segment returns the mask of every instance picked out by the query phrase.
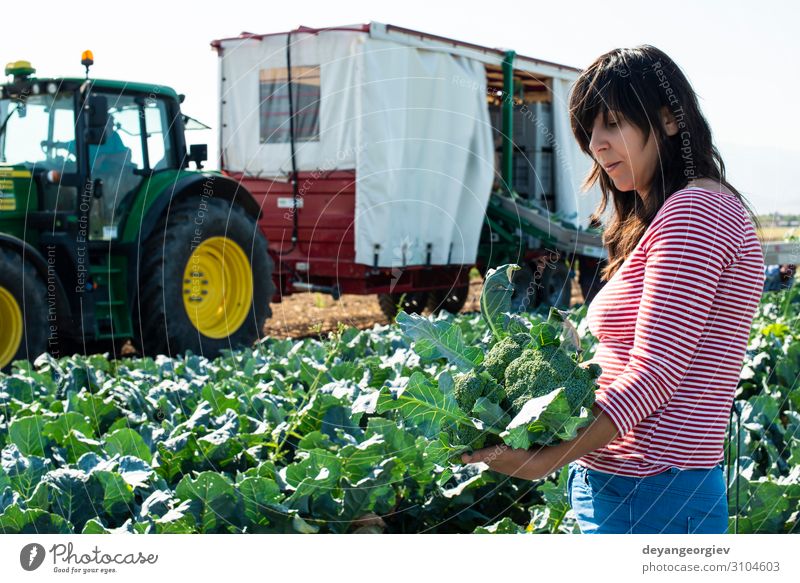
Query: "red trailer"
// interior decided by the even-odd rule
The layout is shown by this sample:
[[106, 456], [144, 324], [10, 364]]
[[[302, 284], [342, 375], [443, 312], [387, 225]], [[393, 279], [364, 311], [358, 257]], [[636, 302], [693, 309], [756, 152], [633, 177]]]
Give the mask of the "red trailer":
[[[220, 62], [220, 168], [252, 193], [261, 206], [260, 228], [266, 236], [275, 266], [276, 303], [291, 293], [313, 291], [332, 294], [377, 294], [383, 311], [391, 318], [402, 295], [406, 311], [459, 311], [467, 297], [470, 270], [474, 265], [483, 273], [488, 267], [511, 260], [532, 265], [556, 254], [561, 287], [568, 299], [574, 259], [583, 256], [583, 264], [595, 267], [604, 254], [598, 235], [585, 231], [587, 218], [598, 200], [599, 192], [580, 193], [580, 183], [590, 164], [570, 136], [565, 97], [578, 69], [376, 22], [368, 24], [317, 29], [301, 27], [293, 31], [261, 35], [243, 33], [238, 37], [212, 41]], [[518, 212], [518, 225], [508, 218], [508, 204], [489, 204], [492, 193], [510, 195], [547, 220], [535, 228]]]

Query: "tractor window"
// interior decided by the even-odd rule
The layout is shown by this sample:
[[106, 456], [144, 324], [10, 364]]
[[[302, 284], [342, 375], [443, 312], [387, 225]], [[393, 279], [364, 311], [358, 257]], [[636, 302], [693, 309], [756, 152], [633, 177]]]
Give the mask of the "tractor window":
[[[273, 68], [260, 70], [260, 143], [288, 143], [290, 134], [289, 111], [289, 90], [287, 68]], [[291, 67], [292, 111], [294, 115], [294, 141], [319, 141], [320, 93], [320, 66]]]
[[120, 205], [135, 193], [142, 181], [142, 172], [145, 168], [144, 157], [144, 147], [141, 130], [141, 101], [137, 96], [110, 93], [106, 95], [109, 106], [109, 123], [106, 129], [104, 143], [99, 145], [90, 145], [88, 150], [90, 171], [92, 178], [101, 181], [102, 196], [93, 200], [90, 212], [89, 231], [90, 238], [106, 240], [116, 238], [118, 225], [121, 217], [118, 211]]
[[0, 100], [0, 118], [8, 121], [0, 145], [0, 162], [12, 164], [23, 164], [68, 172], [75, 172], [75, 154], [74, 150], [75, 124], [73, 98], [72, 93], [64, 92], [53, 95], [32, 95], [27, 98], [24, 106], [20, 107], [17, 103], [7, 100]]
[[156, 171], [176, 167], [173, 145], [169, 137], [172, 130], [172, 120], [170, 120], [167, 105], [163, 100], [148, 99], [145, 104], [145, 117], [147, 136], [148, 159], [151, 168]]
[[[125, 164], [139, 170], [144, 169], [143, 147], [141, 133], [139, 105], [135, 102], [132, 96], [124, 96], [109, 97], [109, 112], [112, 126], [108, 128], [105, 144], [91, 148], [99, 154], [115, 152], [125, 154]], [[90, 152], [90, 160], [94, 159], [93, 152]]]

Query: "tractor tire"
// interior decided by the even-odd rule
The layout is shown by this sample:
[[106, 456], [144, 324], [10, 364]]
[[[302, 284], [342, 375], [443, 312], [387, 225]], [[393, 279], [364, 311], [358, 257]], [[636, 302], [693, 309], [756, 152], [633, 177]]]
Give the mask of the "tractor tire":
[[557, 262], [544, 267], [539, 283], [539, 287], [537, 296], [538, 300], [538, 305], [543, 305], [549, 307], [556, 307], [560, 309], [565, 309], [569, 308], [571, 301], [571, 285], [572, 281], [571, 276], [570, 269], [564, 262]]
[[378, 300], [380, 308], [390, 323], [393, 322], [398, 312], [397, 306], [405, 295], [401, 309], [410, 314], [421, 314], [425, 309], [428, 299], [428, 292], [406, 292], [402, 293], [378, 294]]
[[45, 282], [31, 263], [24, 261], [21, 255], [9, 249], [0, 249], [0, 369], [5, 372], [10, 371], [11, 363], [16, 360], [34, 360], [41, 354], [47, 350], [50, 324], [55, 322], [48, 322], [48, 294]]
[[436, 290], [429, 292], [427, 303], [427, 309], [433, 314], [437, 314], [443, 310], [453, 314], [459, 313], [466, 303], [469, 295], [469, 285], [448, 289]]
[[155, 229], [143, 246], [136, 305], [134, 309], [135, 334], [139, 350], [146, 355], [164, 354], [171, 356], [191, 351], [213, 359], [222, 350], [251, 345], [261, 337], [265, 320], [271, 316], [270, 301], [275, 291], [272, 279], [274, 264], [267, 251], [267, 242], [254, 220], [242, 208], [222, 199], [210, 199], [201, 204], [196, 197], [173, 204], [169, 214]]

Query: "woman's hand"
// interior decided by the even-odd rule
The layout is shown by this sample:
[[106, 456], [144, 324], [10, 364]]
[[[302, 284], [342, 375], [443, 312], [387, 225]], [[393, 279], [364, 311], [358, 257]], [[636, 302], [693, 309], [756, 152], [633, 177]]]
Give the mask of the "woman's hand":
[[482, 462], [487, 464], [490, 469], [511, 476], [531, 480], [542, 479], [558, 469], [559, 464], [554, 461], [548, 450], [553, 449], [545, 447], [530, 450], [520, 449], [513, 449], [507, 445], [501, 444], [474, 451], [471, 455], [464, 453], [461, 458], [463, 463], [475, 463]]

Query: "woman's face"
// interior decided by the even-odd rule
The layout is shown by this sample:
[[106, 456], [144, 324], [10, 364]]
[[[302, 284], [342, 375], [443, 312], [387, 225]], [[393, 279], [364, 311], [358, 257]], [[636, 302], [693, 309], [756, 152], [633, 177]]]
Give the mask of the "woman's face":
[[603, 168], [618, 189], [624, 192], [636, 190], [643, 199], [646, 195], [655, 172], [658, 156], [656, 140], [653, 131], [645, 142], [643, 131], [616, 112], [610, 111], [608, 115], [608, 125], [604, 124], [603, 114], [598, 114], [591, 132], [590, 149], [595, 159]]

